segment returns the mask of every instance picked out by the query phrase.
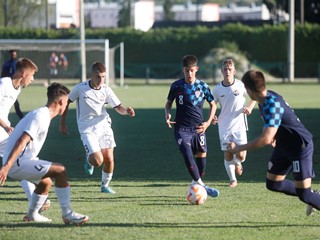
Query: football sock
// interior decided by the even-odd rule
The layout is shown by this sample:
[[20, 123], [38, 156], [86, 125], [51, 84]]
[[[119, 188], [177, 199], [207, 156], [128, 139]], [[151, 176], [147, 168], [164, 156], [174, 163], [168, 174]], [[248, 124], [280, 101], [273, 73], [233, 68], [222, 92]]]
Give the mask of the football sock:
[[296, 189], [297, 195], [298, 195], [300, 200], [307, 204], [311, 205], [318, 210], [320, 210], [320, 194], [315, 193], [310, 189], [312, 188], [300, 189], [302, 188], [298, 188]]
[[71, 206], [70, 205], [71, 191], [70, 186], [68, 186], [63, 188], [55, 187], [55, 192], [59, 203], [62, 211], [62, 215], [65, 216], [70, 213], [72, 212]]
[[296, 188], [295, 187], [293, 182], [289, 180], [286, 179], [282, 181], [272, 181], [268, 179], [266, 179], [266, 185], [267, 189], [273, 191], [277, 192], [281, 192], [287, 195], [296, 196], [297, 196]]
[[243, 160], [238, 159], [235, 155], [234, 156], [233, 160], [235, 164], [242, 163], [246, 160], [245, 159]]
[[206, 165], [206, 157], [197, 157], [196, 159], [196, 163], [199, 170], [199, 173], [200, 177], [203, 177], [205, 173]]
[[32, 196], [32, 195], [35, 189], [35, 185], [32, 183], [26, 180], [22, 180], [21, 182], [20, 180], [20, 184], [24, 191], [27, 197], [29, 203], [29, 207], [31, 202]]
[[33, 193], [31, 197], [31, 202], [30, 200], [28, 214], [29, 216], [33, 216], [34, 214], [38, 214], [39, 209], [40, 209], [46, 200], [48, 196], [49, 195], [41, 195], [34, 193]]
[[112, 179], [113, 173], [107, 173], [102, 170], [102, 186], [108, 187], [109, 184]]
[[226, 171], [229, 177], [230, 181], [237, 181], [235, 173], [235, 165], [234, 161], [230, 160], [232, 161], [226, 161], [228, 160], [224, 159], [224, 163]]

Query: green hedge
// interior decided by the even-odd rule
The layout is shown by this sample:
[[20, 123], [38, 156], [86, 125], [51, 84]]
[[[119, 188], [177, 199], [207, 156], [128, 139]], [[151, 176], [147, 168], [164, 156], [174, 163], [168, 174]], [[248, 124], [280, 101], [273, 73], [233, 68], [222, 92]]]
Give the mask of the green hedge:
[[[221, 27], [214, 27], [210, 28], [201, 26], [193, 27], [171, 28], [163, 28], [153, 29], [147, 32], [138, 31], [130, 28], [104, 29], [86, 29], [86, 38], [91, 39], [109, 39], [111, 48], [121, 42], [125, 42], [125, 62], [126, 66], [140, 65], [141, 66], [171, 64], [175, 67], [179, 64], [183, 55], [188, 54], [195, 54], [201, 59], [207, 55], [210, 49], [218, 47], [221, 42], [225, 42], [236, 43], [240, 51], [245, 54], [250, 61], [262, 65], [266, 65], [276, 63], [285, 64], [287, 60], [288, 25], [284, 25], [252, 27], [239, 24], [228, 24]], [[296, 25], [295, 30], [295, 52], [296, 76], [316, 77], [318, 73], [317, 67], [320, 62], [320, 24], [307, 24], [305, 25]], [[28, 30], [0, 28], [0, 39], [70, 39], [79, 38], [79, 29], [61, 30]]]

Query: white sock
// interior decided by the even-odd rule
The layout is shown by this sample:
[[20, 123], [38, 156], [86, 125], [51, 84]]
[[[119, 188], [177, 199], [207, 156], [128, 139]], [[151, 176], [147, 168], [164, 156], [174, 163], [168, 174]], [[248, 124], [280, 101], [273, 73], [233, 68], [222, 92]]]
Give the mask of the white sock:
[[224, 158], [224, 163], [226, 171], [229, 177], [230, 181], [237, 181], [235, 173], [235, 165], [234, 161], [228, 161], [225, 159]]
[[20, 180], [20, 185], [24, 191], [27, 197], [29, 203], [29, 207], [31, 202], [32, 196], [32, 195], [35, 189], [35, 185], [32, 183], [26, 180], [22, 180], [21, 182]]
[[238, 164], [236, 165], [240, 164], [245, 161], [245, 159], [241, 161], [242, 160], [239, 160], [235, 155], [233, 159], [233, 160], [235, 164]]
[[71, 191], [70, 186], [63, 188], [55, 187], [55, 192], [62, 211], [62, 216], [65, 216], [72, 212], [71, 206], [70, 205]]
[[102, 170], [102, 186], [107, 187], [108, 187], [110, 182], [112, 179], [113, 173], [107, 173]]
[[206, 186], [205, 185], [200, 177], [197, 181], [192, 180], [191, 185], [196, 184], [198, 184], [202, 186]]
[[29, 216], [33, 216], [34, 214], [38, 214], [39, 209], [40, 209], [46, 200], [48, 196], [49, 195], [39, 195], [35, 193], [33, 193], [31, 197], [31, 200], [29, 206], [28, 214]]

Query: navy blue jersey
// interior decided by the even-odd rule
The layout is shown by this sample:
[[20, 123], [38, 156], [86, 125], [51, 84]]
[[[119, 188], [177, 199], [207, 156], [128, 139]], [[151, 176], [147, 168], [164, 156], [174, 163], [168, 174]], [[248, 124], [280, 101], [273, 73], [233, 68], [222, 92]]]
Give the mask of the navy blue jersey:
[[1, 77], [12, 77], [14, 74], [16, 70], [16, 60], [9, 60], [7, 61], [3, 64], [2, 69]]
[[173, 102], [175, 99], [176, 105], [176, 111], [175, 122], [177, 127], [195, 127], [200, 125], [203, 121], [203, 109], [204, 101], [210, 102], [213, 101], [213, 96], [209, 87], [206, 83], [200, 80], [196, 79], [194, 83], [190, 84], [186, 83], [184, 78], [183, 78], [172, 83], [167, 99], [168, 100]]
[[264, 121], [264, 127], [274, 127], [278, 128], [278, 130], [275, 137], [276, 141], [276, 146], [287, 148], [294, 148], [303, 144], [307, 144], [312, 141], [312, 135], [305, 127], [300, 121], [294, 112], [290, 107], [279, 94], [269, 90], [263, 104], [259, 104], [259, 108]]

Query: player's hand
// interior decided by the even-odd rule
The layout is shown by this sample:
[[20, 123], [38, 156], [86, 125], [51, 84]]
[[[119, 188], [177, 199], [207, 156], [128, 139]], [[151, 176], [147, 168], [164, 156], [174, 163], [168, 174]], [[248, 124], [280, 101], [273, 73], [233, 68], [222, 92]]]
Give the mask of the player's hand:
[[135, 112], [133, 108], [132, 107], [128, 107], [126, 110], [128, 115], [131, 117], [134, 117], [135, 116]]
[[218, 117], [215, 115], [212, 121], [212, 124], [215, 125], [218, 123]]
[[237, 145], [233, 142], [229, 142], [227, 147], [227, 151], [234, 154], [238, 152], [237, 149]]
[[7, 178], [8, 172], [9, 172], [9, 168], [5, 166], [3, 166], [0, 170], [0, 182], [1, 186], [3, 186]]
[[276, 147], [276, 139], [273, 139], [270, 144], [273, 148]]
[[166, 122], [169, 128], [172, 128], [172, 125], [170, 124], [175, 124], [176, 122], [171, 121], [171, 114], [167, 114], [166, 118]]
[[202, 124], [196, 127], [196, 132], [199, 133], [204, 133], [209, 126], [211, 124], [207, 122], [203, 122]]
[[10, 126], [6, 126], [8, 127], [4, 127], [4, 129], [8, 134], [9, 135], [13, 132], [14, 128]]
[[60, 132], [66, 135], [70, 135], [69, 134], [67, 127], [64, 125], [60, 125], [59, 130]]
[[252, 111], [248, 108], [246, 107], [243, 108], [243, 113], [247, 115], [250, 115]]

